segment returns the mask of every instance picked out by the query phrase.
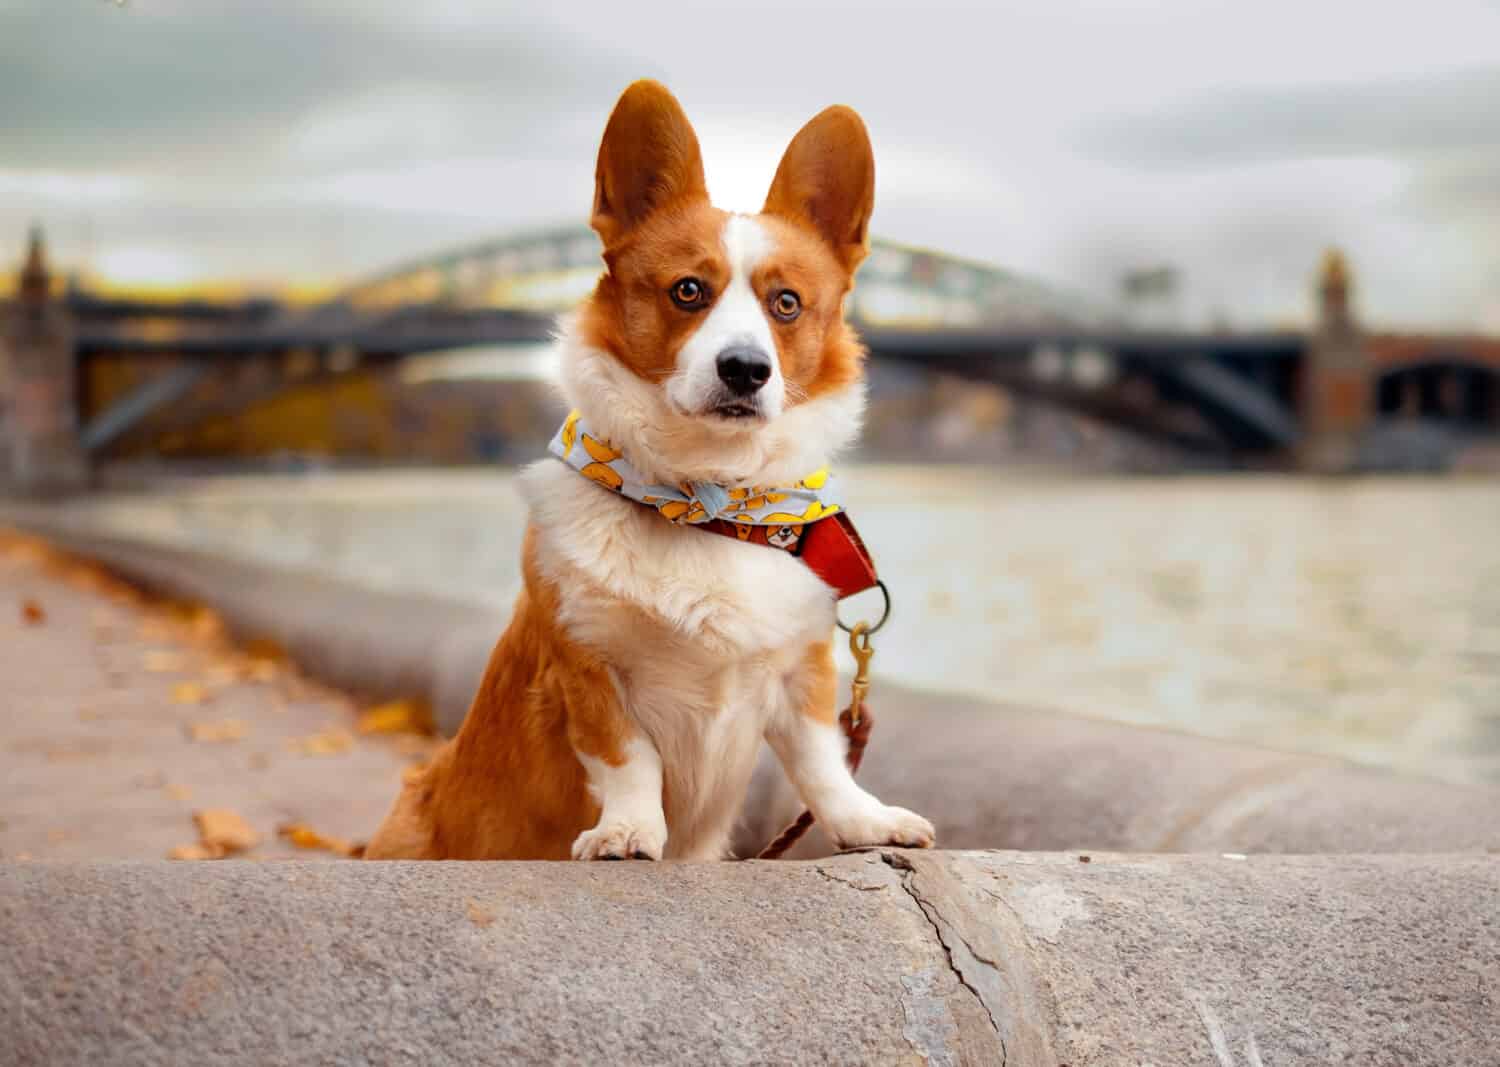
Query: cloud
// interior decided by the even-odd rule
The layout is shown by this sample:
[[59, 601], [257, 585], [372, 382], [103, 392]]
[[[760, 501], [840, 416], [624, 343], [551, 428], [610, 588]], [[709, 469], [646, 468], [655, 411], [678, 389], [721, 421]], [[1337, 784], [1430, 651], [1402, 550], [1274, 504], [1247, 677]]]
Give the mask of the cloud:
[[1169, 191], [1192, 214], [1144, 207], [1136, 230], [1115, 220], [1082, 237], [1077, 251], [1120, 266], [1120, 249], [1161, 249], [1160, 256], [1182, 266], [1199, 302], [1289, 319], [1305, 306], [1305, 276], [1320, 247], [1337, 244], [1351, 255], [1362, 288], [1364, 314], [1374, 323], [1410, 325], [1481, 321], [1493, 299], [1486, 294], [1500, 268], [1500, 129], [1493, 102], [1500, 99], [1500, 64], [1337, 82], [1211, 90], [1143, 112], [1096, 117], [1080, 125], [1072, 142], [1084, 156], [1112, 170], [1119, 183]]
[[184, 271], [261, 280], [370, 272], [389, 262], [495, 231], [585, 213], [591, 189], [588, 161], [597, 143], [599, 111], [646, 64], [525, 13], [444, 0], [264, 3], [247, 0], [129, 0], [124, 8], [96, 0], [0, 0], [0, 100], [20, 103], [0, 110], [0, 262], [10, 258], [2, 234], [21, 236], [31, 220], [44, 221], [58, 260], [105, 268], [128, 263], [134, 275], [170, 260], [174, 279]]
[[1472, 320], [1478, 283], [1500, 271], [1493, 196], [1500, 132], [1486, 108], [1500, 93], [1497, 2], [1455, 0], [1439, 14], [1416, 5], [1290, 0], [1115, 0], [930, 0], [919, 13], [899, 0], [760, 0], [685, 7], [669, 0], [583, 0], [523, 6], [459, 0], [126, 0], [0, 0], [0, 262], [13, 256], [31, 219], [43, 221], [60, 259], [255, 278], [372, 273], [393, 262], [502, 232], [586, 217], [597, 141], [613, 98], [634, 77], [661, 77], [680, 95], [701, 134], [711, 189], [730, 207], [755, 208], [788, 139], [817, 110], [834, 101], [855, 104], [870, 125], [878, 160], [876, 232], [1112, 294], [1118, 271], [1156, 261], [1181, 267], [1189, 320], [1222, 306], [1244, 323], [1304, 307], [1307, 276], [1324, 244], [1341, 243], [1353, 253], [1369, 305], [1394, 318]]
[[431, 197], [412, 196], [404, 211], [387, 210], [333, 195], [312, 195], [312, 185], [291, 196], [276, 186], [191, 182], [178, 184], [142, 183], [87, 201], [73, 196], [73, 181], [21, 186], [0, 176], [0, 261], [20, 254], [27, 224], [42, 220], [55, 263], [107, 272], [121, 263], [131, 264], [129, 282], [149, 282], [142, 265], [173, 261], [172, 281], [191, 273], [208, 280], [242, 279], [258, 285], [364, 275], [389, 264], [524, 225], [520, 210], [507, 213], [499, 203], [492, 217], [466, 215]]
[[1500, 150], [1491, 154], [1457, 154], [1452, 158], [1428, 167], [1411, 186], [1405, 199], [1407, 208], [1416, 213], [1438, 218], [1460, 217], [1490, 222], [1492, 231], [1500, 231]]
[[[10, 166], [55, 170], [92, 167], [169, 173], [291, 169], [307, 162], [305, 126], [338, 121], [340, 109], [404, 96], [424, 100], [427, 115], [448, 116], [441, 146], [410, 112], [344, 134], [366, 134], [346, 145], [352, 159], [399, 158], [403, 146], [460, 153], [505, 142], [538, 126], [538, 115], [584, 106], [617, 89], [623, 75], [606, 51], [580, 44], [520, 16], [494, 18], [457, 32], [438, 32], [442, 25], [405, 18], [388, 5], [282, 4], [271, 13], [260, 3], [205, 0], [173, 10], [146, 1], [121, 7], [96, 1], [0, 8], [0, 99], [21, 102], [0, 111], [0, 134]], [[322, 168], [343, 162], [327, 152], [309, 160]]]
[[1149, 169], [1205, 169], [1231, 164], [1296, 159], [1391, 155], [1416, 156], [1480, 149], [1500, 150], [1500, 121], [1496, 121], [1495, 102], [1500, 99], [1500, 66], [1351, 84], [1306, 85], [1289, 88], [1205, 92], [1184, 106], [1148, 114], [1089, 121], [1078, 140], [1078, 146], [1102, 159]]

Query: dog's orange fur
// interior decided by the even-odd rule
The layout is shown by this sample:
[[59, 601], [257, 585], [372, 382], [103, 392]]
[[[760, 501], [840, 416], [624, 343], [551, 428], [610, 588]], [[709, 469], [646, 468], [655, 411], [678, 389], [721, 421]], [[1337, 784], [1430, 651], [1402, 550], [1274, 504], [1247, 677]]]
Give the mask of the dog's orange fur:
[[495, 648], [462, 729], [423, 771], [410, 777], [386, 821], [366, 848], [366, 858], [567, 859], [572, 840], [598, 820], [600, 808], [587, 791], [586, 773], [573, 753], [576, 749], [616, 764], [622, 760], [621, 745], [630, 731], [601, 662], [569, 639], [557, 622], [557, 591], [536, 572], [532, 534], [528, 534], [523, 560], [524, 585], [509, 626]]
[[[567, 859], [573, 840], [599, 820], [601, 811], [576, 752], [619, 766], [635, 727], [622, 708], [607, 664], [568, 635], [558, 620], [561, 591], [537, 564], [537, 530], [529, 530], [523, 563], [524, 587], [460, 732], [421, 773], [412, 776], [365, 853], [370, 859]], [[675, 279], [692, 274], [712, 287], [726, 285], [729, 268], [719, 239], [728, 215], [708, 204], [697, 141], [674, 99], [655, 83], [637, 83], [620, 100], [601, 145], [593, 223], [604, 243], [607, 270], [580, 312], [577, 327], [590, 344], [619, 360], [645, 381], [659, 383], [672, 374], [677, 351], [702, 320], [673, 306], [668, 294]], [[791, 288], [801, 295], [804, 310], [798, 320], [773, 327], [789, 404], [801, 403], [857, 380], [863, 352], [843, 319], [843, 302], [864, 251], [873, 195], [873, 172], [863, 125], [847, 108], [830, 108], [811, 122], [786, 153], [759, 220], [774, 236], [777, 254], [759, 268], [754, 290]], [[836, 718], [836, 677], [831, 645], [826, 640], [809, 645], [804, 714], [828, 724]]]

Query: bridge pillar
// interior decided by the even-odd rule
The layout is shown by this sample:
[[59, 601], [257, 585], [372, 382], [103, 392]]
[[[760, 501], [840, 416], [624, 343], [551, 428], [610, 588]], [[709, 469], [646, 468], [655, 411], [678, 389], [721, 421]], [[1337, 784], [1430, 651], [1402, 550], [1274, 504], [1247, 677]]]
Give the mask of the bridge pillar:
[[1319, 282], [1319, 313], [1304, 362], [1299, 402], [1303, 433], [1298, 462], [1304, 469], [1323, 473], [1338, 473], [1352, 470], [1357, 463], [1360, 443], [1374, 416], [1373, 379], [1370, 357], [1350, 309], [1350, 278], [1346, 261], [1338, 250], [1328, 250], [1321, 264]]
[[48, 494], [81, 489], [87, 482], [87, 464], [78, 433], [76, 361], [72, 325], [65, 309], [51, 296], [51, 279], [39, 230], [33, 229], [14, 300], [0, 304], [0, 489], [20, 493]]

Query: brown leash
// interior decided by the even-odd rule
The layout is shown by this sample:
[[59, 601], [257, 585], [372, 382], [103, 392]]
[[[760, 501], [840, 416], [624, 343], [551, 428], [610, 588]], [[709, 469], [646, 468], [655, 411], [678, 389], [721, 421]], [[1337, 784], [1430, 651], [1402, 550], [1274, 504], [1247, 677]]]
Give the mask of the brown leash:
[[[848, 742], [846, 762], [852, 775], [858, 771], [873, 725], [873, 719], [865, 702], [869, 687], [869, 663], [874, 655], [869, 636], [885, 622], [884, 615], [874, 628], [864, 622], [857, 623], [850, 631], [850, 649], [858, 665], [852, 686], [851, 703], [838, 717]], [[778, 859], [801, 839], [816, 820], [811, 810], [805, 810], [771, 842], [757, 854], [756, 859]]]

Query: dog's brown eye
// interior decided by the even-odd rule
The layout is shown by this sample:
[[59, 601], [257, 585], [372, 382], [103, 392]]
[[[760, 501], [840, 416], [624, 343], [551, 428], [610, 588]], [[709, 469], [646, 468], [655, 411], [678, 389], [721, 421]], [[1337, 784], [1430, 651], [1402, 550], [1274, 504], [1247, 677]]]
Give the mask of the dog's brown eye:
[[702, 306], [706, 298], [706, 289], [700, 281], [694, 278], [684, 278], [676, 283], [671, 290], [671, 297], [678, 306], [685, 309], [692, 309]]
[[773, 298], [771, 307], [774, 315], [782, 321], [789, 322], [793, 320], [800, 314], [801, 306], [800, 299], [796, 293], [790, 290], [782, 290]]

